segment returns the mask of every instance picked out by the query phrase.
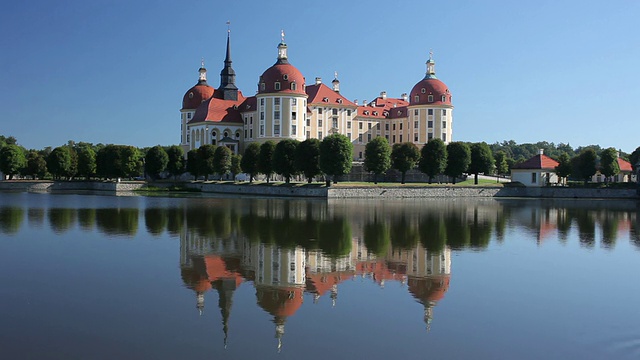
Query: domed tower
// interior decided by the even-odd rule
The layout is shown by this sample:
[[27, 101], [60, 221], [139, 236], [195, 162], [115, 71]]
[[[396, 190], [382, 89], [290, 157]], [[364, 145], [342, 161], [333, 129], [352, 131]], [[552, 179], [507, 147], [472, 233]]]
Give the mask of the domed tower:
[[435, 63], [432, 52], [430, 52], [429, 59], [426, 63], [427, 69], [425, 77], [414, 86], [410, 93], [408, 112], [407, 116], [410, 123], [414, 129], [418, 129], [418, 141], [414, 143], [419, 146], [422, 145], [432, 138], [438, 138], [449, 144], [453, 139], [452, 134], [453, 111], [452, 99], [450, 91], [446, 85], [436, 77], [435, 68]]
[[284, 40], [284, 30], [281, 41], [278, 45], [278, 55], [276, 63], [265, 71], [260, 77], [258, 85], [258, 92], [256, 96], [256, 104], [258, 115], [257, 127], [253, 132], [258, 134], [254, 141], [263, 142], [267, 140], [277, 141], [288, 138], [296, 139], [301, 141], [305, 139], [305, 131], [306, 103], [307, 95], [305, 91], [305, 79], [299, 70], [288, 61], [287, 46]]
[[199, 78], [197, 84], [192, 87], [184, 94], [182, 103], [181, 114], [181, 145], [185, 153], [189, 150], [190, 137], [187, 128], [187, 124], [193, 117], [199, 105], [213, 96], [214, 92], [214, 88], [210, 86], [207, 82], [206, 70], [203, 59], [201, 62], [201, 66], [199, 70]]

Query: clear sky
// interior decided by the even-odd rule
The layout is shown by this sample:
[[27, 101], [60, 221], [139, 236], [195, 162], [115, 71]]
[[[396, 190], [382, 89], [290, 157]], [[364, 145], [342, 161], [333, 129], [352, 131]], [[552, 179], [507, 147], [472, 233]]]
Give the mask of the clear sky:
[[35, 149], [65, 144], [68, 140], [145, 146], [178, 144], [180, 132], [179, 111], [183, 94], [196, 83], [201, 57], [205, 58], [210, 84], [217, 88], [224, 58], [227, 20], [231, 20], [232, 56], [238, 86], [247, 96], [255, 93], [259, 76], [276, 61], [280, 30], [285, 29], [290, 59], [311, 84], [318, 75], [328, 84], [338, 70], [342, 94], [353, 100], [371, 100], [383, 91], [396, 98], [424, 77], [429, 50], [433, 48], [437, 76], [451, 88], [454, 106], [453, 140], [494, 142], [512, 139], [519, 143], [543, 141], [568, 143], [574, 147], [595, 144], [630, 152], [640, 145], [640, 79], [637, 68], [640, 61], [640, 1], [512, 1], [344, 1], [250, 1], [74, 0], [60, 1], [26, 0], [3, 2], [0, 21], [0, 134], [16, 136], [20, 144]]

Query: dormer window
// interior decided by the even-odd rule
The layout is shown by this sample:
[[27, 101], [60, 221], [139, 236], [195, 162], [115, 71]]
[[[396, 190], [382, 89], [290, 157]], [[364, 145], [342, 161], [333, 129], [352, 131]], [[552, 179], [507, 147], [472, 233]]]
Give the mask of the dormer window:
[[288, 80], [288, 75], [286, 74], [284, 74], [283, 77], [284, 80]]
[[292, 82], [290, 85], [291, 90], [294, 90], [294, 92], [297, 88], [297, 86], [295, 82]]
[[328, 97], [324, 97], [323, 100], [323, 102], [329, 102], [329, 98]]
[[364, 115], [369, 115], [369, 111], [366, 110], [362, 113], [364, 113]]
[[384, 111], [383, 113], [383, 117], [384, 115], [385, 117], [389, 115], [390, 114], [386, 111]]
[[375, 110], [373, 113], [374, 116], [377, 116], [378, 114], [377, 110], [376, 112]]
[[251, 106], [248, 104], [246, 105], [246, 109], [250, 109]]
[[190, 92], [188, 96], [190, 100], [191, 99], [192, 99], [194, 95], [193, 92]]
[[426, 89], [424, 88], [422, 88], [421, 91], [422, 94], [425, 94], [426, 93]]
[[419, 102], [419, 95], [416, 95], [414, 98], [415, 103], [416, 102]]
[[275, 82], [274, 87], [275, 90], [279, 90], [281, 89], [280, 84], [280, 82]]
[[428, 95], [428, 102], [433, 102], [433, 95]]
[[402, 115], [402, 111], [399, 110], [397, 113], [397, 115]]
[[446, 102], [446, 96], [444, 95], [442, 95], [441, 100], [442, 102]]
[[342, 103], [342, 99], [340, 98], [338, 98], [337, 101], [340, 105]]
[[265, 90], [265, 83], [260, 83], [260, 90], [263, 91]]

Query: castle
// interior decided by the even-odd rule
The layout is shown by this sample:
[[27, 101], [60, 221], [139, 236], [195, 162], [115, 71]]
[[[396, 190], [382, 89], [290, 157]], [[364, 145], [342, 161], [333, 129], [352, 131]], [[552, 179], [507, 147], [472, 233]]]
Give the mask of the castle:
[[242, 153], [249, 143], [293, 139], [301, 141], [311, 138], [323, 139], [327, 135], [338, 133], [345, 135], [351, 140], [354, 148], [354, 160], [362, 159], [366, 144], [377, 136], [384, 136], [391, 145], [404, 142], [412, 142], [420, 147], [433, 138], [438, 138], [449, 144], [452, 139], [453, 109], [451, 91], [435, 74], [435, 64], [431, 53], [427, 62], [426, 75], [414, 86], [409, 94], [404, 93], [400, 98], [390, 98], [384, 91], [372, 101], [359, 104], [344, 97], [340, 92], [340, 83], [336, 73], [330, 87], [323, 83], [321, 78], [316, 77], [313, 84], [307, 85], [305, 77], [289, 60], [283, 31], [275, 64], [265, 70], [258, 80], [258, 88], [255, 95], [247, 97], [235, 85], [236, 74], [232, 66], [230, 32], [228, 30], [224, 66], [220, 74], [220, 86], [215, 89], [207, 83], [207, 72], [202, 61], [197, 84], [190, 88], [183, 97], [181, 113], [181, 145], [185, 153], [206, 144], [229, 147], [234, 153]]

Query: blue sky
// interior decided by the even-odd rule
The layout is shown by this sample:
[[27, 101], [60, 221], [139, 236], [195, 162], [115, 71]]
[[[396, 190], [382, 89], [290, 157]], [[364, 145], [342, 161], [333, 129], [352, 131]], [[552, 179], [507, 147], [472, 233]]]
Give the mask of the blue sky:
[[493, 142], [512, 139], [519, 143], [543, 141], [568, 143], [575, 147], [594, 144], [630, 152], [640, 145], [638, 118], [640, 107], [640, 84], [636, 69], [640, 55], [638, 44], [640, 1], [376, 1], [201, 1], [119, 1], [115, 0], [69, 1], [28, 0], [4, 2], [0, 16], [0, 134], [15, 136], [27, 149], [63, 145], [67, 140], [145, 146], [178, 144], [180, 128], [179, 111], [183, 94], [196, 82], [201, 58], [205, 57], [210, 83], [217, 87], [224, 57], [227, 20], [231, 20], [233, 65], [237, 75], [237, 85], [247, 95], [254, 95], [260, 74], [275, 62], [281, 29], [285, 29], [290, 62], [299, 68], [310, 84], [317, 75], [329, 82], [338, 70], [342, 94], [351, 99], [371, 100], [383, 90], [395, 98], [408, 91], [424, 76], [429, 49], [433, 49], [437, 75], [452, 90], [454, 106], [453, 140]]

